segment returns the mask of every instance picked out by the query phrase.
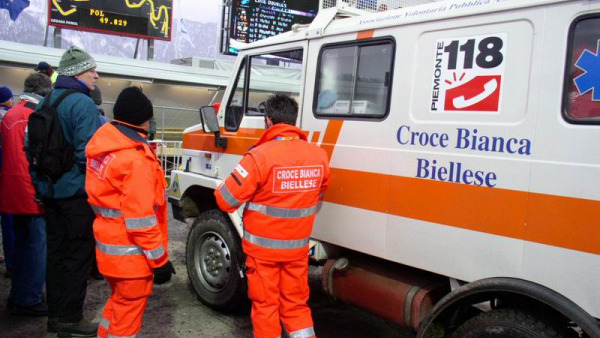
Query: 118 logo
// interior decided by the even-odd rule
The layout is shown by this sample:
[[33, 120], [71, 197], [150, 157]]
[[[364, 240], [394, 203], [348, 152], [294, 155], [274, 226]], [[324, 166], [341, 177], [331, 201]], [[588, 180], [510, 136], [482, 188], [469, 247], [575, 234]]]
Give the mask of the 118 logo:
[[433, 74], [431, 102], [430, 112], [458, 112], [462, 111], [481, 112], [499, 112], [502, 80], [504, 76], [504, 64], [506, 48], [507, 33], [501, 33], [492, 35], [486, 35], [449, 39], [438, 40], [436, 44], [436, 51]]

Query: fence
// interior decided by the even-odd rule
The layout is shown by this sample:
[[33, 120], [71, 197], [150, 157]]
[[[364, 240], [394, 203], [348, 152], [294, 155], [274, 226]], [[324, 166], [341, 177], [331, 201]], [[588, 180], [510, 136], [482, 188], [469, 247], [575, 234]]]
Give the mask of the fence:
[[166, 177], [169, 178], [170, 176], [171, 170], [177, 169], [181, 166], [182, 150], [182, 141], [169, 141], [157, 140], [155, 141], [150, 141], [147, 143], [156, 145], [156, 153], [161, 161], [162, 167]]

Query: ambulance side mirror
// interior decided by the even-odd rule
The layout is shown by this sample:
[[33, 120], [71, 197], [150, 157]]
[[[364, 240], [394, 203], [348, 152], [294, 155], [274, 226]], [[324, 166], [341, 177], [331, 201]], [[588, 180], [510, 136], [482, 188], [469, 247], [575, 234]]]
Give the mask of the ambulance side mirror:
[[200, 115], [203, 127], [205, 133], [215, 133], [215, 145], [216, 147], [225, 149], [227, 146], [227, 139], [220, 136], [220, 132], [218, 123], [216, 109], [212, 106], [204, 106], [200, 108]]
[[204, 132], [209, 133], [213, 133], [219, 131], [217, 116], [215, 108], [212, 106], [204, 106], [200, 108], [200, 115], [203, 126]]

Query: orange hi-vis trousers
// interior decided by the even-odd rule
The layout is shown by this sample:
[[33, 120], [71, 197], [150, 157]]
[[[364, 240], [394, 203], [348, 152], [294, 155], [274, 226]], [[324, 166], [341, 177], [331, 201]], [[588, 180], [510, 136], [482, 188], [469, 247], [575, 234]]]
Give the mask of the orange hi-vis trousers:
[[306, 303], [309, 297], [308, 276], [308, 258], [286, 262], [278, 262], [266, 261], [247, 256], [246, 260], [249, 298], [252, 302], [252, 311], [251, 316], [255, 338], [276, 338], [281, 336], [281, 321], [284, 324], [290, 338], [303, 338], [316, 337], [310, 309]]
[[153, 278], [152, 276], [136, 279], [123, 279], [105, 276], [111, 288], [111, 294], [104, 308], [98, 329], [98, 337], [104, 338], [111, 337], [135, 337], [141, 329], [142, 325], [142, 320], [147, 304], [148, 297], [152, 294]]

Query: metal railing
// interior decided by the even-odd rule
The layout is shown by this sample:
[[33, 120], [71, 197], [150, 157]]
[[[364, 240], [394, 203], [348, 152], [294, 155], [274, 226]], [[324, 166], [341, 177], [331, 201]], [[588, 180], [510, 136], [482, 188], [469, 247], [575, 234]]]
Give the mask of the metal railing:
[[162, 167], [166, 177], [170, 177], [171, 171], [177, 169], [181, 166], [182, 152], [182, 141], [171, 141], [156, 140], [152, 141], [148, 141], [149, 144], [156, 144], [156, 153], [159, 158], [161, 162]]

